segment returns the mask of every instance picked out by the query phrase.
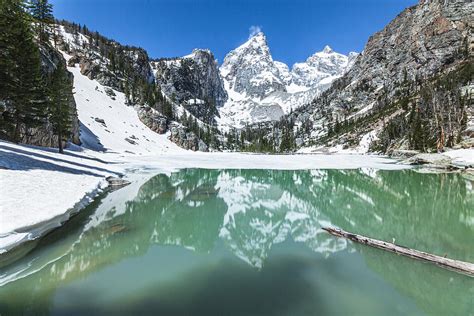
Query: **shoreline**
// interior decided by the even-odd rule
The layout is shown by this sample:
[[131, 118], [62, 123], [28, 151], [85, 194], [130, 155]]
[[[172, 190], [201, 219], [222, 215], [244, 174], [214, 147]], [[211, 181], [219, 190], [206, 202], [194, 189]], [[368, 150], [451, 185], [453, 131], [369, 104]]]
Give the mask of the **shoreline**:
[[17, 229], [9, 234], [0, 237], [0, 255], [7, 255], [22, 245], [28, 242], [39, 240], [52, 231], [62, 226], [74, 216], [79, 213], [90, 204], [101, 194], [105, 192], [110, 187], [101, 181], [96, 188], [91, 192], [86, 193], [80, 201], [76, 203], [73, 207], [65, 211], [65, 212], [47, 220], [28, 226], [21, 227]]
[[[96, 175], [91, 179], [94, 183], [92, 189], [84, 191], [80, 198], [71, 206], [52, 213], [45, 213], [42, 219], [27, 225], [21, 225], [24, 219], [20, 219], [17, 226], [9, 230], [3, 224], [0, 230], [0, 256], [8, 256], [21, 246], [29, 242], [39, 240], [52, 231], [61, 227], [75, 215], [79, 213], [97, 198], [101, 194], [110, 190], [111, 186], [107, 179], [111, 176], [118, 176], [126, 181], [132, 180], [133, 174], [170, 173], [176, 170], [189, 168], [208, 169], [262, 169], [285, 170], [336, 169], [361, 169], [365, 168], [381, 170], [429, 169], [430, 165], [423, 165], [419, 168], [399, 159], [370, 154], [308, 154], [286, 155], [269, 155], [242, 153], [200, 153], [190, 152], [162, 153], [158, 155], [142, 156], [124, 156], [112, 154], [83, 151], [66, 151], [66, 155], [55, 154], [51, 149], [25, 145], [17, 145], [6, 142], [0, 141], [0, 149], [14, 149], [30, 150], [34, 156], [40, 153], [51, 155], [58, 161], [63, 161], [67, 158], [78, 157], [82, 161], [95, 162], [91, 165], [79, 163], [75, 159], [65, 162], [76, 167], [80, 174], [82, 168], [97, 170], [103, 168], [102, 173]], [[30, 166], [22, 165], [22, 161], [15, 165], [2, 157], [0, 161], [0, 184], [5, 178], [2, 173], [15, 172], [25, 172]], [[0, 214], [6, 222], [5, 208], [13, 207], [3, 200], [0, 204]], [[454, 172], [443, 168], [434, 168], [436, 173]], [[20, 185], [14, 180], [17, 190], [24, 189]], [[60, 170], [47, 170], [55, 174]], [[109, 163], [113, 168], [104, 169]], [[46, 178], [49, 190], [50, 181]], [[50, 193], [46, 198], [51, 199]], [[25, 212], [24, 217], [29, 216]]]

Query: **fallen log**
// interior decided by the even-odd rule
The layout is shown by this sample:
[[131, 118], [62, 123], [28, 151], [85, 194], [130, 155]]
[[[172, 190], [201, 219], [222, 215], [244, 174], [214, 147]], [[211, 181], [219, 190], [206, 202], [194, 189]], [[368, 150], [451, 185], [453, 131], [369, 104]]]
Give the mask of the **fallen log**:
[[405, 256], [427, 262], [433, 263], [443, 268], [447, 269], [473, 277], [474, 277], [474, 264], [466, 262], [451, 259], [435, 255], [387, 242], [347, 232], [340, 229], [323, 227], [322, 229], [334, 236], [348, 239], [354, 242], [367, 245], [373, 247]]

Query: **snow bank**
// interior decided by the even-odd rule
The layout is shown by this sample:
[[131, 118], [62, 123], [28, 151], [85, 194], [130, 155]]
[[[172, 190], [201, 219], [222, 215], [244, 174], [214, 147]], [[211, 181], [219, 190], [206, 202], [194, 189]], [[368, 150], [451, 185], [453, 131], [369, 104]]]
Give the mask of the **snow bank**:
[[[167, 139], [168, 135], [160, 135], [152, 131], [139, 120], [137, 113], [133, 106], [127, 106], [124, 94], [115, 90], [105, 87], [95, 80], [91, 80], [87, 77], [81, 74], [79, 67], [69, 67], [68, 70], [72, 72], [74, 76], [75, 99], [79, 118], [82, 124], [81, 129], [81, 140], [87, 148], [93, 149], [102, 148], [106, 151], [120, 153], [128, 155], [150, 155], [163, 152], [172, 151], [178, 152], [185, 151]], [[112, 91], [113, 94], [108, 95], [106, 91]]]
[[0, 253], [6, 252], [22, 242], [35, 239], [43, 235], [52, 229], [59, 226], [76, 212], [91, 202], [93, 198], [107, 186], [105, 177], [118, 174], [117, 169], [83, 152], [73, 152], [67, 151], [64, 156], [47, 149], [37, 147], [17, 145], [0, 140], [0, 186], [2, 190], [0, 196]]
[[460, 164], [458, 165], [474, 166], [474, 149], [457, 149], [459, 150], [455, 150], [444, 152], [443, 155], [449, 156], [452, 160], [453, 158], [453, 163]]

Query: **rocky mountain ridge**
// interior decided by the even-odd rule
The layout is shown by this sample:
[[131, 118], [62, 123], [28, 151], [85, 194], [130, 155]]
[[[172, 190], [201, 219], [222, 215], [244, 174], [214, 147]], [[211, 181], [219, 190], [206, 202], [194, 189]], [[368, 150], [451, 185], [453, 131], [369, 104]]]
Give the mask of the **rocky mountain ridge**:
[[[226, 136], [217, 130], [216, 126], [227, 128], [241, 127], [245, 124], [262, 121], [274, 121], [305, 102], [309, 102], [313, 97], [329, 87], [332, 81], [349, 69], [358, 55], [354, 53], [348, 57], [334, 52], [328, 45], [323, 51], [308, 58], [306, 62], [295, 64], [291, 71], [284, 63], [273, 60], [264, 33], [257, 34], [246, 43], [230, 53], [220, 68], [211, 50], [195, 49], [191, 54], [176, 58], [151, 59], [145, 50], [136, 47], [124, 46], [87, 29], [67, 22], [62, 22], [59, 28], [61, 49], [72, 56], [69, 60], [69, 66], [79, 66], [82, 74], [104, 85], [126, 94], [129, 104], [136, 106], [140, 119], [153, 130], [159, 133], [164, 133], [171, 129], [172, 140], [186, 149], [200, 150], [207, 149], [211, 136], [205, 142], [195, 135], [211, 135], [222, 144], [212, 146], [217, 150], [226, 146]], [[248, 110], [239, 112], [242, 105]], [[236, 101], [236, 93], [243, 97]], [[238, 122], [237, 118], [244, 119]]]
[[153, 61], [151, 63], [156, 83], [160, 86], [163, 93], [179, 104], [183, 104], [186, 109], [196, 117], [205, 122], [212, 124], [218, 114], [217, 108], [223, 106], [227, 99], [227, 93], [224, 88], [222, 80], [219, 74], [217, 62], [213, 54], [208, 50], [195, 49], [191, 54], [181, 58]]
[[275, 121], [286, 114], [310, 101], [321, 92], [328, 88], [333, 81], [349, 70], [358, 54], [352, 52], [349, 57], [335, 52], [327, 45], [323, 51], [314, 54], [304, 62], [295, 64], [290, 71], [289, 67], [284, 63], [273, 60], [265, 35], [260, 32], [251, 37], [248, 41], [229, 53], [225, 58], [220, 70], [229, 98], [223, 108], [219, 109], [221, 118], [218, 122], [222, 125], [240, 128], [248, 124], [269, 121]]
[[[127, 104], [135, 107], [141, 121], [157, 133], [171, 132], [171, 139], [184, 148], [195, 150], [248, 150], [277, 152], [335, 150], [390, 152], [397, 149], [436, 150], [456, 146], [472, 147], [474, 134], [473, 77], [474, 40], [472, 35], [474, 10], [474, 3], [460, 0], [446, 1], [424, 1], [402, 12], [382, 30], [370, 37], [362, 54], [351, 53], [347, 56], [334, 52], [329, 46], [290, 68], [283, 63], [273, 60], [265, 35], [260, 32], [227, 55], [220, 67], [210, 50], [196, 50], [184, 57], [152, 60], [144, 49], [125, 46], [73, 23], [61, 21], [54, 36], [60, 50], [68, 55], [69, 67], [80, 67], [81, 74], [106, 86], [105, 91], [113, 98], [113, 90], [125, 93]], [[48, 145], [43, 135], [28, 142]], [[77, 143], [78, 125], [77, 119], [73, 125], [73, 136]]]
[[[304, 124], [311, 126], [305, 131], [300, 131], [298, 137], [304, 142], [303, 146], [324, 147], [354, 148], [363, 142], [376, 143], [371, 149], [385, 151], [395, 148], [426, 150], [453, 146], [457, 141], [462, 139], [462, 133], [473, 119], [473, 100], [472, 96], [474, 39], [472, 33], [474, 26], [474, 4], [470, 1], [422, 1], [417, 5], [409, 8], [401, 13], [381, 31], [370, 37], [362, 54], [356, 59], [353, 67], [342, 77], [334, 82], [332, 87], [311, 103], [298, 110], [288, 118], [300, 126]], [[384, 138], [381, 145], [379, 138]]]

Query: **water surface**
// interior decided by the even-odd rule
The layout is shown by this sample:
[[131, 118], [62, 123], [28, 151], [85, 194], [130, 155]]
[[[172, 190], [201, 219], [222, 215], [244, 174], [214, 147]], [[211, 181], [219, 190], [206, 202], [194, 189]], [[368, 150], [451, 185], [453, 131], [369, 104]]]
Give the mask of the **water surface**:
[[334, 238], [320, 229], [324, 226], [337, 226], [349, 231], [369, 236], [456, 259], [474, 262], [474, 201], [473, 182], [457, 174], [421, 174], [414, 171], [377, 171], [368, 169], [348, 171], [326, 170], [296, 171], [187, 169], [167, 175], [146, 176], [129, 187], [104, 196], [63, 227], [46, 237], [24, 258], [0, 269], [0, 315], [31, 314], [79, 315], [110, 314], [201, 315], [474, 315], [474, 279], [427, 264]]

